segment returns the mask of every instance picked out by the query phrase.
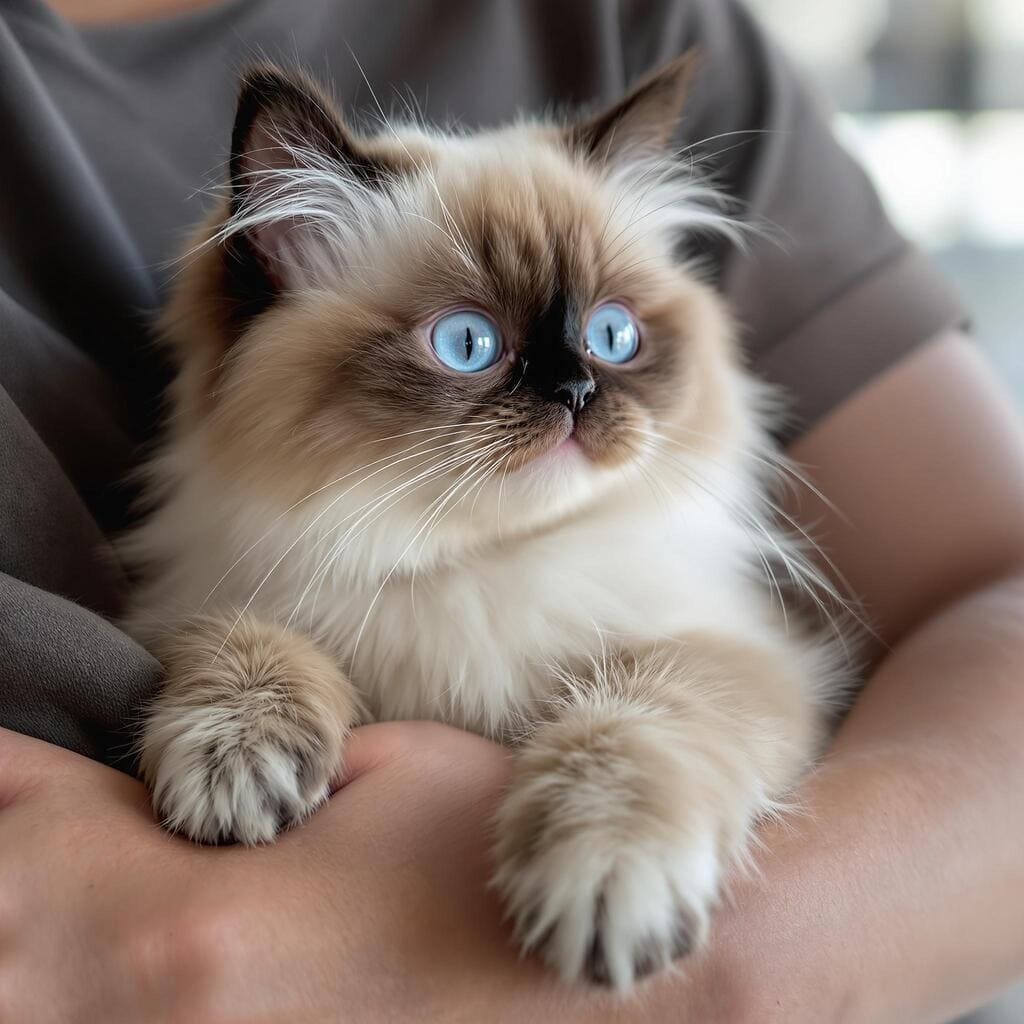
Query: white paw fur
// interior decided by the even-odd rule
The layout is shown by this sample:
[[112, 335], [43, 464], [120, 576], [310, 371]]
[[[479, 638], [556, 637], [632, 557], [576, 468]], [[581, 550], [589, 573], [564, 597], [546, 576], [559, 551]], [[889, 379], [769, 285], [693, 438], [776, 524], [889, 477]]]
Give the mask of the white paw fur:
[[167, 827], [202, 842], [236, 841], [249, 844], [271, 841], [278, 831], [302, 820], [329, 796], [332, 779], [340, 769], [344, 735], [357, 716], [357, 704], [349, 681], [310, 641], [276, 627], [244, 618], [235, 625], [232, 620], [200, 620], [165, 643], [161, 651], [168, 674], [167, 684], [150, 709], [142, 742], [142, 768], [152, 791], [157, 812]]
[[161, 753], [148, 774], [157, 812], [166, 827], [200, 842], [238, 841], [249, 845], [272, 840], [279, 831], [302, 820], [327, 798], [335, 766], [327, 761], [316, 737], [295, 734], [289, 741], [272, 734], [259, 736], [263, 729], [246, 717], [224, 708], [194, 709], [174, 715], [167, 706], [149, 722], [145, 743], [160, 747]]
[[585, 980], [626, 991], [640, 978], [665, 968], [704, 942], [719, 876], [718, 859], [710, 833], [686, 845], [679, 840], [623, 835], [619, 843], [610, 845], [600, 830], [581, 827], [571, 836], [545, 846], [521, 865], [509, 866], [498, 876], [523, 949], [536, 951], [567, 981]]
[[703, 942], [719, 883], [719, 822], [700, 797], [694, 798], [684, 761], [666, 724], [642, 709], [621, 708], [609, 716], [606, 708], [580, 706], [570, 715], [548, 725], [521, 751], [513, 784], [499, 815], [496, 883], [503, 895], [523, 948], [536, 951], [568, 981], [585, 979], [626, 991], [635, 980], [665, 967]]

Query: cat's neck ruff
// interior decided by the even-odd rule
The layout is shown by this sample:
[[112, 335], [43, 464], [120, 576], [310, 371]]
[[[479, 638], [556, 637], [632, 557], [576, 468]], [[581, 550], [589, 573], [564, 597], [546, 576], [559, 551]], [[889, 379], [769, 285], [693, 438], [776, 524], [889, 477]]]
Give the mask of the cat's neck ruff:
[[177, 614], [242, 610], [308, 632], [348, 668], [379, 717], [437, 717], [493, 734], [505, 734], [526, 704], [550, 696], [560, 674], [616, 648], [656, 645], [667, 638], [747, 618], [749, 629], [759, 629], [764, 609], [749, 581], [757, 547], [750, 526], [728, 512], [727, 502], [749, 501], [750, 489], [734, 467], [708, 461], [702, 468], [702, 486], [685, 494], [676, 482], [638, 479], [628, 487], [610, 488], [602, 499], [525, 531], [495, 530], [494, 511], [485, 500], [450, 529], [456, 535], [481, 516], [487, 527], [467, 543], [436, 548], [430, 560], [415, 558], [418, 504], [405, 513], [393, 509], [376, 521], [352, 524], [354, 503], [339, 512], [328, 495], [286, 515], [251, 492], [234, 491], [193, 471], [145, 528], [154, 542], [166, 545], [174, 568], [156, 579], [143, 604], [161, 611], [149, 622], [134, 623], [136, 634], [167, 627]]

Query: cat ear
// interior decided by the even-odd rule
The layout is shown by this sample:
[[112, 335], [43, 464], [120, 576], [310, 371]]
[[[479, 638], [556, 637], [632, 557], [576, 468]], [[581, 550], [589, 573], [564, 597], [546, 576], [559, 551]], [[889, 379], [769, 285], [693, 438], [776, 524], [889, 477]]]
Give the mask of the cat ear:
[[569, 128], [569, 146], [587, 157], [602, 163], [612, 163], [639, 154], [652, 154], [666, 149], [680, 120], [691, 83], [699, 62], [696, 51], [692, 49], [641, 79], [622, 100], [605, 110]]
[[270, 286], [277, 288], [301, 282], [323, 268], [322, 224], [317, 221], [328, 213], [341, 216], [354, 195], [367, 188], [383, 187], [393, 170], [366, 151], [361, 141], [350, 132], [326, 95], [306, 76], [269, 65], [252, 68], [242, 78], [232, 138], [230, 164], [230, 232], [259, 263]]

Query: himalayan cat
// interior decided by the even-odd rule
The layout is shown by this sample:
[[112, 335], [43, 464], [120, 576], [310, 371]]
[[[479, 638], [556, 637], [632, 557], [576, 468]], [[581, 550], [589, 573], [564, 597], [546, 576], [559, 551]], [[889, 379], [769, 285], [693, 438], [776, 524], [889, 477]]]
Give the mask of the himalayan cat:
[[515, 775], [496, 819], [496, 881], [524, 949], [535, 949], [567, 979], [588, 979], [624, 990], [702, 942], [727, 869], [745, 854], [758, 818], [775, 810], [816, 756], [840, 672], [832, 646], [783, 613], [773, 568], [809, 565], [774, 522], [764, 390], [745, 374], [724, 303], [685, 254], [706, 232], [736, 233], [716, 194], [667, 148], [680, 118], [692, 63], [686, 56], [648, 77], [608, 111], [566, 120], [527, 120], [470, 135], [388, 123], [378, 134], [355, 133], [310, 80], [269, 66], [251, 70], [241, 84], [225, 200], [204, 226], [163, 321], [177, 366], [168, 439], [147, 470], [151, 515], [124, 542], [141, 575], [126, 627], [163, 661], [167, 681], [149, 709], [141, 741], [141, 766], [164, 824], [199, 841], [264, 842], [316, 810], [342, 767], [347, 733], [360, 721], [434, 717], [514, 745]]

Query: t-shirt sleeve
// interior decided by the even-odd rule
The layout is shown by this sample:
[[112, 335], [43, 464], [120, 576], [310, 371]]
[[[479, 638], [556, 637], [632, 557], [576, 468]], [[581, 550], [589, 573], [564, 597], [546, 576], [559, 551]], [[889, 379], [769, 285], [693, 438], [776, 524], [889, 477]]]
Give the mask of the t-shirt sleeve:
[[967, 319], [955, 290], [928, 258], [896, 231], [863, 169], [837, 141], [825, 106], [737, 0], [699, 0], [683, 5], [666, 0], [636, 6], [633, 24], [624, 27], [627, 73], [637, 74], [695, 46], [701, 63], [678, 139], [682, 152], [741, 204], [741, 216], [756, 229], [745, 248], [714, 253], [719, 283], [731, 304], [752, 369], [787, 393], [790, 414], [781, 431], [783, 441], [792, 440], [873, 378], [943, 329], [964, 324]]

